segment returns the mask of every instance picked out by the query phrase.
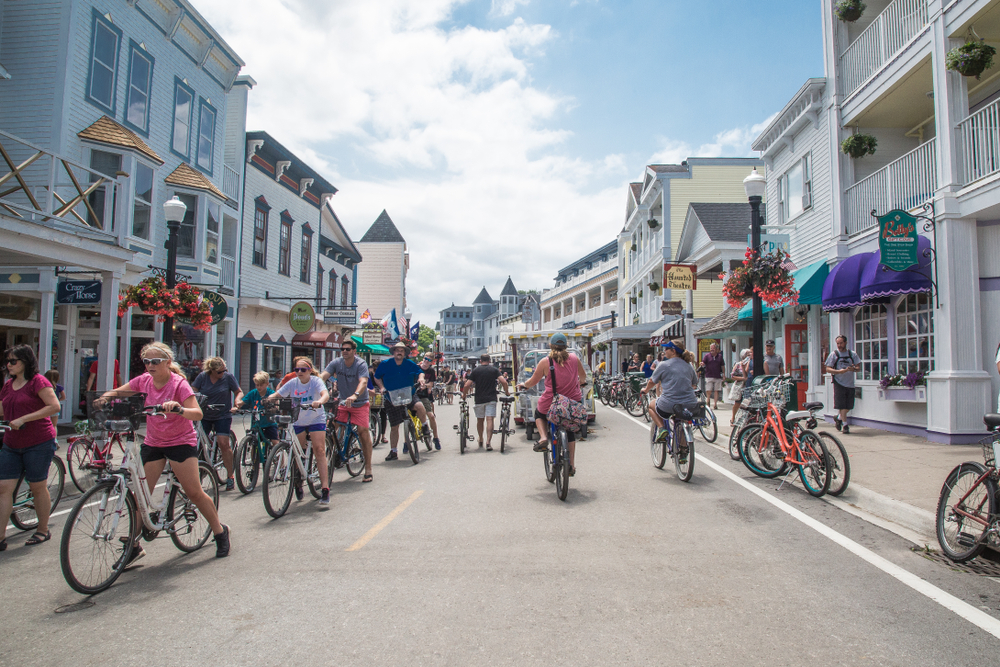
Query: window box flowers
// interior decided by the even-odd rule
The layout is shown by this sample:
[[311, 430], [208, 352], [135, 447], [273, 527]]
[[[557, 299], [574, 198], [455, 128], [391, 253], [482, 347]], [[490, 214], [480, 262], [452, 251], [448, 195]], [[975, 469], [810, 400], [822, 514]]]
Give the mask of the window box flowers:
[[741, 307], [753, 298], [754, 294], [759, 294], [764, 303], [771, 308], [796, 304], [799, 295], [794, 286], [794, 281], [786, 263], [787, 255], [780, 250], [773, 254], [763, 255], [755, 258], [748, 247], [744, 262], [729, 273], [728, 280], [724, 274], [719, 278], [726, 280], [723, 290], [723, 295], [732, 306]]
[[157, 276], [152, 276], [122, 290], [119, 296], [118, 314], [121, 318], [129, 307], [137, 307], [145, 313], [157, 316], [157, 320], [161, 322], [168, 317], [184, 318], [191, 321], [193, 328], [205, 331], [210, 330], [212, 320], [211, 305], [202, 299], [201, 291], [185, 282], [179, 282], [174, 289], [168, 288], [164, 280]]
[[923, 373], [918, 372], [905, 375], [900, 374], [883, 377], [879, 383], [878, 395], [879, 400], [926, 403], [926, 385]]

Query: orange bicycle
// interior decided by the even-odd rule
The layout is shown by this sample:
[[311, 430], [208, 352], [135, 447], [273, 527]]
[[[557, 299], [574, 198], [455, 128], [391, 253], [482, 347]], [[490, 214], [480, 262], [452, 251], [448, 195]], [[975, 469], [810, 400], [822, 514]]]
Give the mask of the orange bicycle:
[[767, 402], [767, 413], [763, 422], [746, 425], [737, 437], [741, 459], [750, 471], [763, 478], [775, 478], [797, 468], [804, 487], [811, 496], [820, 497], [828, 492], [831, 482], [831, 465], [830, 456], [826, 446], [815, 432], [802, 426], [802, 420], [808, 420], [807, 425], [815, 425], [816, 421], [813, 412], [822, 407], [822, 403], [806, 403], [800, 411], [786, 412], [784, 408], [788, 400], [789, 392], [794, 390], [793, 380], [788, 376], [782, 376], [774, 381], [765, 391]]

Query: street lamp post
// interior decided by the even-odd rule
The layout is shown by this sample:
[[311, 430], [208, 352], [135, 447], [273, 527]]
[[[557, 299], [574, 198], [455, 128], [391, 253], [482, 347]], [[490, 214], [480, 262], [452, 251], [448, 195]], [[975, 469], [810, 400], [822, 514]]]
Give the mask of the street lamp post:
[[[166, 284], [168, 289], [174, 289], [176, 284], [177, 236], [181, 222], [184, 218], [187, 210], [186, 206], [175, 194], [174, 197], [163, 204], [163, 208], [169, 232], [166, 247], [167, 251]], [[163, 342], [172, 347], [173, 337], [173, 317], [166, 317], [164, 323]]]
[[[751, 208], [751, 249], [753, 261], [756, 262], [760, 257], [761, 235], [760, 206], [766, 188], [766, 179], [754, 168], [751, 174], [743, 181], [745, 189]], [[753, 374], [756, 377], [764, 374], [763, 357], [763, 324], [762, 301], [760, 295], [755, 291], [752, 298]]]

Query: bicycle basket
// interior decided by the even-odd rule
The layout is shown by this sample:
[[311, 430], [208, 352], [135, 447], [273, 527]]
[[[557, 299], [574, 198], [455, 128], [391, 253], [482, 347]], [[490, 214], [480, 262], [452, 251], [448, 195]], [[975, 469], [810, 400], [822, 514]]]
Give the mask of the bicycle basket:
[[371, 409], [383, 409], [384, 399], [381, 393], [369, 392], [370, 406]]
[[983, 451], [984, 460], [987, 467], [995, 467], [996, 463], [996, 459], [994, 449], [995, 436], [990, 435], [980, 440]]
[[768, 401], [765, 393], [760, 387], [747, 387], [744, 391], [744, 396], [740, 406], [747, 409], [758, 409], [766, 407]]
[[121, 432], [138, 429], [144, 416], [142, 411], [145, 406], [146, 394], [140, 393], [117, 394], [113, 392], [88, 391], [84, 394], [90, 428], [93, 432], [107, 430]]
[[300, 408], [296, 401], [291, 398], [280, 398], [268, 414], [268, 416], [273, 417], [278, 424], [287, 425], [297, 420]]
[[396, 390], [390, 390], [388, 393], [390, 403], [394, 406], [400, 407], [409, 405], [413, 399], [413, 391], [412, 387], [406, 387]]

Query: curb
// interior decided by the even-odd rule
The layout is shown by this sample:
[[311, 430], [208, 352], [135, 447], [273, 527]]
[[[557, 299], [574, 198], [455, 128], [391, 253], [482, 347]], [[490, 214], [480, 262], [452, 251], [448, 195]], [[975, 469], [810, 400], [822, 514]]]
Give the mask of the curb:
[[891, 522], [924, 536], [934, 536], [936, 532], [936, 519], [933, 513], [887, 496], [858, 485], [852, 482], [846, 491], [839, 499], [864, 511]]

